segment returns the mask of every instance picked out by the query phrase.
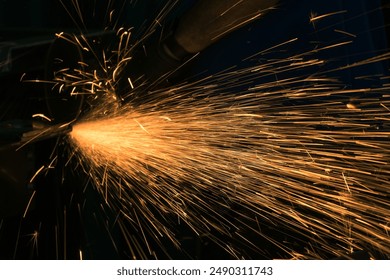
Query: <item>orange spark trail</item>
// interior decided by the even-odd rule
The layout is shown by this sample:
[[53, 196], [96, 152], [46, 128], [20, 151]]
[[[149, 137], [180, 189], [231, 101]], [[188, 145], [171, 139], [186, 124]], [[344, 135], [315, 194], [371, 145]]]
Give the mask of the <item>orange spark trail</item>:
[[[179, 247], [173, 229], [177, 217], [199, 235], [209, 235], [214, 230], [232, 238], [246, 239], [240, 232], [251, 231], [262, 236], [258, 228], [253, 226], [253, 220], [260, 220], [263, 225], [272, 224], [300, 234], [309, 239], [314, 249], [305, 253], [307, 257], [319, 257], [325, 251], [342, 256], [367, 244], [385, 253], [390, 253], [389, 235], [383, 226], [389, 222], [390, 212], [388, 183], [390, 176], [388, 147], [389, 129], [378, 130], [371, 122], [380, 118], [388, 122], [390, 101], [384, 94], [388, 89], [371, 90], [372, 98], [361, 99], [359, 106], [351, 106], [344, 98], [344, 94], [359, 94], [362, 90], [347, 90], [338, 87], [334, 80], [311, 77], [305, 80], [310, 85], [300, 85], [302, 77], [278, 81], [278, 87], [271, 83], [250, 89], [243, 95], [229, 94], [209, 94], [220, 89], [212, 84], [202, 86], [195, 84], [143, 97], [149, 101], [134, 108], [130, 103], [103, 115], [92, 113], [74, 127], [70, 139], [86, 172], [91, 176], [111, 207], [122, 214], [144, 237], [144, 241], [151, 254], [146, 235], [159, 239], [166, 237]], [[317, 97], [340, 97], [339, 101], [309, 102]], [[292, 107], [284, 105], [286, 100], [306, 100], [305, 104]], [[340, 242], [329, 247], [328, 239], [335, 239]], [[215, 242], [226, 247], [226, 242], [213, 237]], [[300, 255], [290, 250], [291, 258]], [[239, 255], [239, 247], [230, 253]], [[288, 252], [288, 246], [277, 244]], [[232, 210], [239, 204], [242, 210]], [[230, 219], [226, 213], [235, 213]], [[289, 67], [296, 69], [293, 62]]]
[[[243, 247], [259, 251], [257, 237], [275, 245], [292, 258], [325, 258], [329, 256], [344, 256], [363, 248], [373, 249], [390, 256], [389, 224], [390, 220], [389, 184], [390, 180], [390, 125], [390, 88], [383, 76], [383, 87], [351, 89], [330, 76], [333, 70], [318, 71], [327, 62], [313, 56], [322, 51], [352, 42], [338, 42], [283, 59], [274, 59], [256, 66], [222, 73], [195, 83], [182, 85], [153, 92], [142, 92], [129, 80], [131, 91], [126, 99], [129, 103], [119, 104], [115, 94], [115, 87], [124, 65], [131, 59], [130, 31], [120, 30], [117, 35], [122, 40], [114, 56], [106, 55], [100, 69], [59, 72], [56, 80], [60, 88], [71, 88], [74, 94], [90, 94], [93, 100], [90, 110], [74, 126], [69, 138], [74, 162], [89, 176], [116, 217], [133, 258], [149, 258], [156, 255], [151, 241], [164, 249], [162, 240], [169, 240], [180, 249], [176, 228], [178, 224], [185, 224], [199, 237], [208, 237], [238, 259], [245, 255]], [[286, 242], [275, 239], [265, 233], [268, 228], [298, 237], [293, 241], [303, 244], [299, 252]], [[389, 53], [382, 54], [335, 70], [339, 71], [388, 59]], [[312, 17], [312, 22], [336, 14], [341, 12]], [[275, 47], [283, 47], [299, 39], [295, 38]], [[78, 43], [93, 51], [87, 43], [79, 39]], [[270, 48], [246, 59], [250, 59], [275, 48]], [[266, 78], [270, 82], [255, 83], [260, 78]], [[297, 75], [302, 70], [314, 75]]]

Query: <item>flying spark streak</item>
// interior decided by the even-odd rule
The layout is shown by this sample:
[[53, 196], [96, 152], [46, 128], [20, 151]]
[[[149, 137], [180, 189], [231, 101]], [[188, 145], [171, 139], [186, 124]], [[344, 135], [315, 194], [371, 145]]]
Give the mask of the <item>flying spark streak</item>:
[[39, 226], [39, 230], [34, 230], [34, 232], [28, 235], [30, 238], [29, 242], [31, 243], [33, 253], [35, 250], [36, 255], [39, 255], [38, 247], [39, 235], [40, 235], [39, 231], [41, 227], [41, 223]]
[[[152, 93], [143, 93], [144, 103], [138, 102], [114, 106], [112, 100], [102, 104], [88, 114], [74, 126], [69, 139], [86, 173], [90, 175], [96, 186], [107, 199], [108, 205], [117, 212], [143, 236], [143, 244], [153, 254], [147, 236], [156, 240], [167, 238], [179, 247], [174, 231], [175, 220], [184, 221], [196, 234], [210, 236], [219, 245], [226, 248], [226, 242], [211, 234], [214, 230], [232, 239], [237, 239], [253, 247], [246, 239], [244, 232], [253, 232], [265, 238], [258, 228], [257, 223], [274, 226], [286, 231], [298, 233], [308, 240], [312, 249], [306, 251], [304, 258], [324, 256], [328, 252], [342, 257], [354, 249], [370, 246], [386, 254], [390, 253], [389, 235], [382, 225], [389, 222], [390, 212], [388, 183], [390, 176], [388, 148], [390, 132], [386, 121], [380, 131], [375, 127], [379, 118], [388, 120], [390, 101], [385, 94], [390, 88], [368, 89], [345, 89], [333, 79], [322, 77], [294, 77], [251, 87], [240, 94], [231, 94], [229, 88], [233, 86], [232, 77], [244, 84], [253, 79], [253, 67], [239, 71], [215, 76], [210, 80]], [[265, 75], [267, 67], [289, 72], [296, 68], [294, 60], [287, 59], [262, 66], [259, 75]], [[281, 243], [276, 243], [294, 258], [299, 255]], [[240, 255], [239, 248], [228, 245], [232, 255]], [[316, 61], [306, 63], [302, 60], [299, 67], [311, 67]], [[359, 102], [352, 106], [349, 96], [354, 96]], [[135, 252], [139, 245], [128, 242]], [[329, 246], [329, 240], [338, 240], [333, 245]], [[287, 106], [287, 102], [295, 102], [295, 106]], [[103, 115], [101, 108], [108, 108]]]
[[326, 14], [321, 15], [317, 15], [314, 13], [312, 13], [310, 18], [310, 22], [313, 23], [316, 21], [323, 19], [330, 16], [342, 14], [347, 13], [347, 10], [341, 10], [343, 11], [338, 11]]
[[343, 30], [334, 29], [334, 31], [339, 33], [344, 34], [348, 36], [356, 38], [357, 36], [354, 34], [347, 32]]
[[32, 117], [34, 118], [38, 118], [39, 117], [46, 120], [50, 122], [52, 121], [50, 118], [45, 115], [40, 113], [41, 114], [33, 114]]
[[[134, 49], [152, 34], [176, 1], [171, 1], [161, 12], [140, 41], [131, 42], [131, 29], [118, 29], [119, 44], [112, 53], [97, 54], [87, 38], [58, 35], [92, 54], [97, 61], [96, 66], [80, 63], [81, 69], [64, 69], [56, 73], [55, 81], [61, 90], [71, 89], [72, 94], [87, 94], [91, 105], [83, 117], [75, 122], [68, 138], [72, 149], [66, 167], [74, 163], [88, 175], [115, 216], [132, 258], [145, 258], [156, 257], [155, 244], [166, 253], [162, 240], [169, 240], [179, 249], [181, 245], [175, 227], [183, 223], [201, 238], [207, 237], [222, 247], [234, 257], [241, 258], [245, 253], [241, 245], [266, 254], [249, 235], [259, 237], [274, 245], [293, 259], [345, 256], [362, 248], [372, 248], [390, 256], [389, 226], [390, 221], [389, 180], [390, 95], [386, 77], [382, 77], [383, 86], [373, 88], [350, 88], [329, 76], [330, 73], [389, 59], [387, 53], [334, 69], [319, 71], [327, 62], [316, 57], [320, 52], [354, 43], [345, 41], [319, 46], [310, 51], [281, 59], [273, 59], [245, 69], [232, 69], [199, 81], [152, 92], [140, 92], [136, 81], [126, 77], [131, 89], [125, 98], [116, 95], [116, 85], [126, 64], [131, 62]], [[304, 248], [298, 252], [287, 240], [280, 241], [267, 233], [268, 228], [286, 235], [295, 235], [294, 241], [303, 244]], [[297, 37], [248, 57], [246, 61], [297, 42]], [[323, 15], [312, 15], [310, 22], [314, 24], [321, 19], [346, 12], [340, 11]], [[66, 249], [66, 209], [64, 209], [64, 230], [63, 245]], [[335, 28], [334, 31], [354, 38], [358, 36]], [[57, 227], [55, 233], [58, 252], [59, 235]], [[302, 69], [314, 74], [301, 74]]]
[[32, 183], [35, 179], [45, 168], [44, 164], [43, 166], [40, 167], [35, 173], [30, 180], [29, 183]]
[[34, 197], [36, 193], [36, 191], [33, 191], [33, 192], [29, 200], [23, 215], [23, 218], [25, 218], [32, 202]]

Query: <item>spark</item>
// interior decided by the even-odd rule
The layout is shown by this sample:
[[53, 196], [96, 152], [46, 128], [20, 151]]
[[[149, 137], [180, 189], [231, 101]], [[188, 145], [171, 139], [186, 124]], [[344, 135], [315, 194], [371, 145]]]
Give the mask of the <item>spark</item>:
[[[138, 88], [128, 79], [131, 89], [124, 103], [118, 101], [115, 87], [124, 67], [131, 59], [130, 31], [122, 29], [117, 34], [120, 42], [114, 56], [106, 53], [98, 64], [103, 69], [58, 72], [55, 81], [61, 87], [71, 87], [73, 94], [93, 94], [99, 102], [75, 123], [68, 139], [71, 149], [71, 159], [89, 176], [111, 210], [115, 212], [117, 222], [134, 259], [156, 256], [152, 244], [157, 243], [164, 252], [161, 239], [169, 239], [175, 247], [181, 247], [174, 230], [177, 224], [186, 224], [197, 236], [206, 236], [238, 259], [243, 253], [233, 241], [238, 241], [255, 250], [260, 250], [244, 233], [253, 233], [279, 248], [293, 259], [322, 258], [328, 255], [343, 256], [362, 248], [373, 248], [390, 256], [390, 240], [388, 230], [390, 208], [388, 183], [390, 179], [389, 126], [390, 111], [389, 86], [356, 89], [347, 87], [329, 75], [333, 71], [343, 70], [389, 59], [389, 52], [336, 69], [305, 76], [295, 74], [296, 70], [309, 70], [327, 63], [312, 56], [322, 51], [352, 43], [352, 41], [337, 42], [297, 55], [268, 61], [256, 66], [226, 71], [199, 81], [152, 92], [138, 92]], [[302, 253], [262, 232], [262, 228], [275, 228], [280, 231], [297, 234], [306, 247]], [[246, 60], [299, 40], [295, 38], [251, 56]], [[311, 15], [310, 23], [347, 11], [339, 11], [319, 16]], [[171, 6], [167, 5], [153, 23], [158, 24]], [[258, 79], [271, 77], [271, 81], [255, 83]], [[76, 44], [82, 46], [87, 42], [74, 38]], [[64, 227], [66, 232], [66, 209], [64, 209]], [[377, 120], [381, 120], [383, 128], [378, 129]], [[151, 27], [146, 33], [145, 38], [153, 32]], [[281, 74], [287, 74], [288, 78], [277, 78]], [[93, 51], [93, 46], [87, 46], [88, 51]], [[241, 93], [233, 93], [239, 87]]]
[[244, 1], [242, 0], [239, 1], [228, 8], [223, 12], [219, 15], [222, 16], [223, 16], [227, 13], [233, 9], [238, 5]]
[[385, 104], [381, 103], [379, 104], [388, 111], [390, 112], [390, 108], [388, 108]]
[[131, 89], [134, 89], [134, 86], [130, 78], [129, 76], [128, 81], [131, 87]]
[[314, 22], [325, 18], [330, 16], [342, 14], [347, 13], [347, 10], [340, 10], [342, 11], [338, 11], [325, 14], [321, 15], [316, 15], [313, 11], [311, 14], [310, 19], [310, 23], [313, 23], [314, 25]]
[[23, 73], [20, 78], [20, 82], [22, 82], [23, 81], [25, 76], [27, 75], [27, 73]]
[[276, 45], [261, 51], [244, 59], [243, 61], [251, 59], [261, 54], [264, 54], [270, 51], [293, 42], [298, 40], [298, 38], [295, 38], [291, 39], [287, 41]]
[[23, 218], [25, 218], [29, 208], [30, 208], [30, 206], [36, 193], [36, 191], [34, 190], [29, 200], [23, 215]]
[[356, 35], [349, 32], [337, 29], [334, 30], [334, 31], [339, 33], [344, 34], [348, 36], [350, 36], [356, 38], [357, 36]]
[[33, 114], [32, 117], [35, 118], [39, 117], [44, 119], [50, 122], [52, 121], [50, 118], [45, 115], [41, 113], [37, 114]]
[[[34, 232], [28, 235], [30, 238], [29, 242], [32, 244], [32, 248], [33, 250], [35, 249], [37, 255], [39, 254], [38, 251], [38, 246], [39, 234], [39, 230], [35, 230], [34, 231]], [[41, 223], [39, 226], [39, 229], [41, 228]]]
[[211, 39], [212, 41], [222, 37], [233, 30], [237, 29], [242, 26], [259, 18], [263, 15], [263, 12], [259, 12], [248, 18], [243, 19], [234, 25], [227, 29], [223, 31], [225, 32], [218, 32], [218, 35], [215, 36]]
[[40, 167], [35, 173], [30, 180], [29, 183], [32, 183], [38, 175], [39, 174], [45, 169], [45, 165], [44, 165]]
[[[378, 223], [390, 215], [386, 181], [390, 178], [388, 147], [389, 131], [378, 131], [371, 128], [369, 122], [380, 116], [388, 116], [389, 100], [382, 96], [389, 88], [371, 90], [372, 96], [378, 96], [375, 102], [361, 98], [361, 108], [365, 107], [364, 102], [376, 104], [375, 109], [348, 109], [348, 103], [334, 102], [333, 98], [345, 99], [345, 94], [359, 94], [366, 89], [344, 89], [332, 79], [295, 77], [250, 88], [243, 95], [229, 94], [230, 81], [222, 74], [211, 79], [219, 81], [218, 85], [192, 84], [143, 96], [148, 102], [135, 107], [128, 103], [100, 118], [100, 113], [88, 115], [74, 126], [69, 139], [87, 173], [92, 177], [103, 194], [108, 190], [107, 201], [114, 208], [114, 201], [122, 201], [123, 215], [142, 235], [148, 251], [152, 254], [146, 236], [163, 236], [176, 243], [175, 236], [168, 226], [173, 226], [173, 216], [177, 217], [199, 235], [206, 234], [213, 229], [223, 233], [226, 228], [236, 228], [238, 222], [224, 219], [220, 212], [227, 211], [236, 203], [248, 210], [233, 214], [248, 220], [239, 227], [236, 237], [248, 244], [240, 231], [254, 231], [249, 220], [258, 219], [267, 224], [267, 220], [283, 228], [302, 233], [319, 252], [328, 246], [324, 240], [333, 238], [340, 242], [328, 249], [338, 255], [350, 253], [342, 248], [357, 248], [363, 244], [373, 244], [372, 240], [381, 239], [375, 246], [382, 251], [389, 253], [388, 235]], [[285, 100], [306, 101], [303, 105], [291, 107], [284, 105]], [[288, 59], [280, 63], [279, 67], [295, 69], [295, 63]], [[245, 81], [246, 75], [252, 78], [253, 68], [236, 74]], [[345, 229], [344, 224], [347, 218], [353, 221], [353, 231]], [[318, 105], [315, 98], [331, 98]], [[221, 88], [226, 90], [225, 94], [210, 94], [213, 90], [221, 92]], [[214, 241], [224, 247], [224, 242], [214, 236]], [[352, 244], [348, 239], [350, 235], [359, 242]], [[310, 67], [313, 63], [302, 63], [301, 67]], [[318, 252], [306, 253], [317, 256]]]

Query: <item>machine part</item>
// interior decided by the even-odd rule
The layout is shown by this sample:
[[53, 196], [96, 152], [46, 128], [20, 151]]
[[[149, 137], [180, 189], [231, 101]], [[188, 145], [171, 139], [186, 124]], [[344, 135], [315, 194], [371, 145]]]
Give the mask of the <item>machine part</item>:
[[[141, 87], [145, 90], [154, 89], [158, 87], [163, 87], [172, 82], [177, 82], [180, 75], [178, 70], [183, 70], [183, 66], [187, 66], [191, 63], [198, 53], [202, 52], [217, 41], [243, 26], [258, 19], [265, 13], [278, 4], [279, 0], [258, 0], [238, 1], [234, 0], [220, 1], [199, 0], [179, 19], [173, 28], [163, 40], [159, 41], [159, 43], [151, 42], [142, 45], [143, 50], [135, 50], [134, 54], [120, 73], [117, 86], [117, 92], [123, 99], [132, 89]], [[130, 85], [128, 80], [132, 80]]]
[[70, 123], [59, 124], [57, 125], [52, 125], [48, 126], [44, 124], [36, 122], [33, 122], [33, 130], [25, 132], [23, 134], [19, 143], [19, 150], [21, 146], [24, 146], [35, 142], [53, 138], [64, 135], [72, 131], [72, 127], [71, 127]]
[[48, 125], [44, 123], [35, 121], [12, 120], [5, 122], [0, 122], [0, 151], [12, 149], [18, 151], [23, 147], [30, 144], [48, 139], [57, 137], [68, 133], [72, 131], [71, 123], [65, 123], [53, 125]]
[[223, 37], [235, 30], [257, 19], [277, 4], [279, 0], [254, 0], [240, 1], [232, 0], [220, 1], [198, 0], [194, 5], [180, 20], [174, 35], [177, 42], [183, 49], [189, 53], [196, 53], [202, 51]]

